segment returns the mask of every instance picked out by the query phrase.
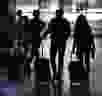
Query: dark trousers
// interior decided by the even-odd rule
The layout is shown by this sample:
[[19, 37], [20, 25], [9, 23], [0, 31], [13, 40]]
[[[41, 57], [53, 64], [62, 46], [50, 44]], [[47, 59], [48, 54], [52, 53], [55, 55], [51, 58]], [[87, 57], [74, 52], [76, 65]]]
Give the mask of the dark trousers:
[[35, 62], [36, 68], [36, 72], [35, 70], [36, 77], [34, 78], [36, 78], [35, 82], [36, 90], [36, 94], [38, 94], [38, 96], [48, 96], [49, 92], [49, 87], [50, 75], [49, 62], [49, 60], [44, 58], [40, 58], [39, 61]]
[[54, 40], [51, 40], [51, 44], [50, 53], [50, 60], [53, 73], [53, 76], [51, 82], [52, 80], [52, 85], [55, 89], [55, 85], [54, 81], [56, 78], [56, 63], [55, 59], [57, 51], [56, 45]]
[[[51, 63], [52, 69], [54, 73], [54, 75], [52, 81], [54, 80], [58, 80], [58, 85], [56, 86], [60, 88], [61, 82], [60, 84], [61, 80], [61, 77], [63, 69], [63, 59], [65, 48], [65, 44], [67, 43], [62, 41], [62, 44], [59, 46], [55, 40], [52, 40], [51, 43], [50, 56]], [[58, 71], [56, 74], [56, 61], [55, 61], [57, 50], [59, 54], [58, 55]], [[54, 82], [53, 81], [53, 83], [54, 83]], [[54, 86], [55, 86], [55, 85], [54, 84]]]
[[[88, 72], [90, 72], [90, 52], [88, 48], [84, 49], [81, 49], [79, 53], [79, 57], [81, 62], [81, 64], [85, 64], [86, 68], [85, 70]], [[83, 57], [84, 57], [84, 58], [83, 59]]]

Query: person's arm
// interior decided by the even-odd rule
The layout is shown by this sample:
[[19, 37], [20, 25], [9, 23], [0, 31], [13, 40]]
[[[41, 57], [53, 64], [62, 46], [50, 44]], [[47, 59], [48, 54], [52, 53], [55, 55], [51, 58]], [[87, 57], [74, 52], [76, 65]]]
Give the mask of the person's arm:
[[76, 44], [76, 40], [74, 38], [73, 43], [71, 55], [72, 54], [76, 53], [75, 52]]
[[[52, 35], [55, 29], [55, 25], [54, 24], [50, 22], [48, 25], [49, 26], [45, 29], [47, 29], [44, 33], [43, 37], [45, 37], [49, 34], [51, 35], [49, 36], [53, 36]], [[52, 37], [49, 37], [51, 38], [52, 38]]]
[[90, 50], [92, 58], [93, 60], [95, 57], [95, 49], [96, 51], [94, 40], [93, 35], [91, 35], [89, 41], [90, 41], [90, 45], [88, 46], [90, 46]]
[[73, 37], [73, 48], [72, 53], [75, 53], [75, 48], [79, 47], [79, 45], [77, 45], [79, 41], [78, 38], [79, 38], [76, 32], [75, 34], [74, 32]]
[[71, 34], [71, 30], [69, 21], [65, 20], [64, 22], [65, 30], [64, 29], [65, 36], [66, 41], [67, 40]]
[[92, 59], [95, 59], [95, 54], [96, 50], [94, 42], [92, 44]]
[[42, 22], [40, 23], [42, 23], [40, 35], [41, 38], [44, 38], [44, 35], [47, 29], [47, 27], [46, 23]]
[[43, 34], [42, 33], [42, 38], [46, 38], [46, 36], [50, 33], [47, 28]]

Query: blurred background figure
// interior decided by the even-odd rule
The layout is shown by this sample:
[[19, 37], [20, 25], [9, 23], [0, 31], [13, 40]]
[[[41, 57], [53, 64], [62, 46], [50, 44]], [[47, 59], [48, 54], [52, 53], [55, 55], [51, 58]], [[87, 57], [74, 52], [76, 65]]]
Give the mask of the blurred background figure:
[[48, 8], [48, 4], [49, 0], [38, 0], [38, 3], [39, 7], [43, 9]]
[[22, 14], [23, 14], [22, 10], [18, 9], [20, 10], [17, 10], [16, 14], [18, 18], [17, 19], [16, 24], [22, 24], [23, 22], [23, 18]]

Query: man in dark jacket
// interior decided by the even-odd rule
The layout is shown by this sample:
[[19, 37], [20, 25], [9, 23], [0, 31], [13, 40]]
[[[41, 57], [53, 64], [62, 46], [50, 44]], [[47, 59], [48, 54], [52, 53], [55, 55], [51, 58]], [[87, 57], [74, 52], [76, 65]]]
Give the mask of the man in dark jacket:
[[[63, 70], [63, 62], [64, 64], [63, 59], [64, 53], [66, 45], [66, 41], [70, 35], [70, 30], [71, 32], [70, 27], [70, 23], [64, 18], [63, 17], [63, 13], [64, 15], [63, 9], [58, 9], [60, 10], [56, 10], [56, 18], [54, 18], [49, 22], [48, 31], [51, 35], [51, 43], [50, 54], [50, 58], [52, 66], [52, 68], [54, 73], [53, 80], [57, 79], [60, 80], [60, 77]], [[56, 74], [56, 63], [55, 59], [56, 61], [56, 57], [57, 49], [59, 54], [57, 55], [59, 56], [58, 59], [59, 57], [58, 61], [59, 65], [57, 66], [59, 66], [58, 70], [58, 74]]]

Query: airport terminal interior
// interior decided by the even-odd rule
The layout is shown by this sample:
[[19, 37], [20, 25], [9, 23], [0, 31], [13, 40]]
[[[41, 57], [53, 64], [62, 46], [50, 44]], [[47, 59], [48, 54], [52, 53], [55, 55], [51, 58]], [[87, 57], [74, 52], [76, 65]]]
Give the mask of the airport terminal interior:
[[[91, 27], [93, 36], [94, 35], [101, 35], [102, 33], [102, 1], [100, 0], [63, 0], [16, 0], [16, 12], [20, 9], [21, 9], [23, 13], [22, 16], [28, 16], [29, 20], [33, 18], [32, 13], [34, 9], [39, 9], [40, 11], [40, 17], [46, 24], [47, 25], [51, 20], [53, 18], [56, 16], [56, 10], [60, 8], [60, 7], [63, 8], [64, 12], [64, 18], [70, 22], [71, 33], [73, 36], [73, 33], [77, 17], [80, 15], [80, 11], [76, 10], [81, 6], [83, 7], [83, 11], [81, 11], [86, 17], [88, 21], [88, 23]], [[90, 70], [91, 70], [89, 74], [90, 76], [90, 85], [91, 93], [94, 94], [100, 94], [95, 96], [101, 96], [102, 88], [102, 82], [101, 84], [102, 79], [101, 75], [102, 63], [102, 40], [101, 36], [94, 38], [95, 47], [96, 47], [95, 59], [93, 61], [91, 57], [90, 60], [91, 63], [90, 66]], [[70, 87], [69, 72], [68, 67], [71, 60], [75, 62], [76, 58], [75, 54], [72, 55], [72, 59], [70, 59], [70, 54], [72, 50], [73, 42], [73, 37], [70, 36], [66, 43], [66, 47], [65, 51], [64, 62], [63, 74], [62, 79], [64, 80], [63, 89], [65, 93], [65, 96], [69, 96], [68, 88]], [[41, 58], [47, 58], [49, 61], [50, 57], [50, 53], [49, 50], [51, 42], [51, 41], [49, 37], [50, 35], [47, 36], [42, 40], [39, 50]], [[31, 75], [31, 80], [25, 80], [24, 83], [26, 85], [19, 85], [18, 83], [17, 87], [17, 91], [19, 94], [22, 89], [23, 92], [25, 90], [25, 96], [31, 93], [32, 89], [33, 88], [28, 88], [34, 86], [34, 72], [32, 72]], [[14, 6], [12, 2], [11, 3], [10, 7], [12, 10], [13, 13], [14, 11]], [[56, 64], [58, 64], [58, 54], [57, 52], [56, 59]], [[6, 78], [5, 74], [0, 77], [2, 78]], [[19, 18], [19, 16], [16, 16], [16, 22]], [[51, 94], [52, 92], [51, 96], [53, 96], [53, 91], [51, 88]], [[51, 74], [53, 74], [52, 72], [52, 68], [51, 70]], [[23, 89], [23, 87], [21, 86], [24, 86], [25, 89]], [[43, 51], [43, 55], [42, 57], [42, 53]], [[2, 69], [3, 71], [5, 70], [3, 69]], [[19, 89], [21, 88], [21, 90]], [[58, 68], [58, 65], [57, 66]], [[20, 95], [18, 94], [20, 96], [21, 94]]]

